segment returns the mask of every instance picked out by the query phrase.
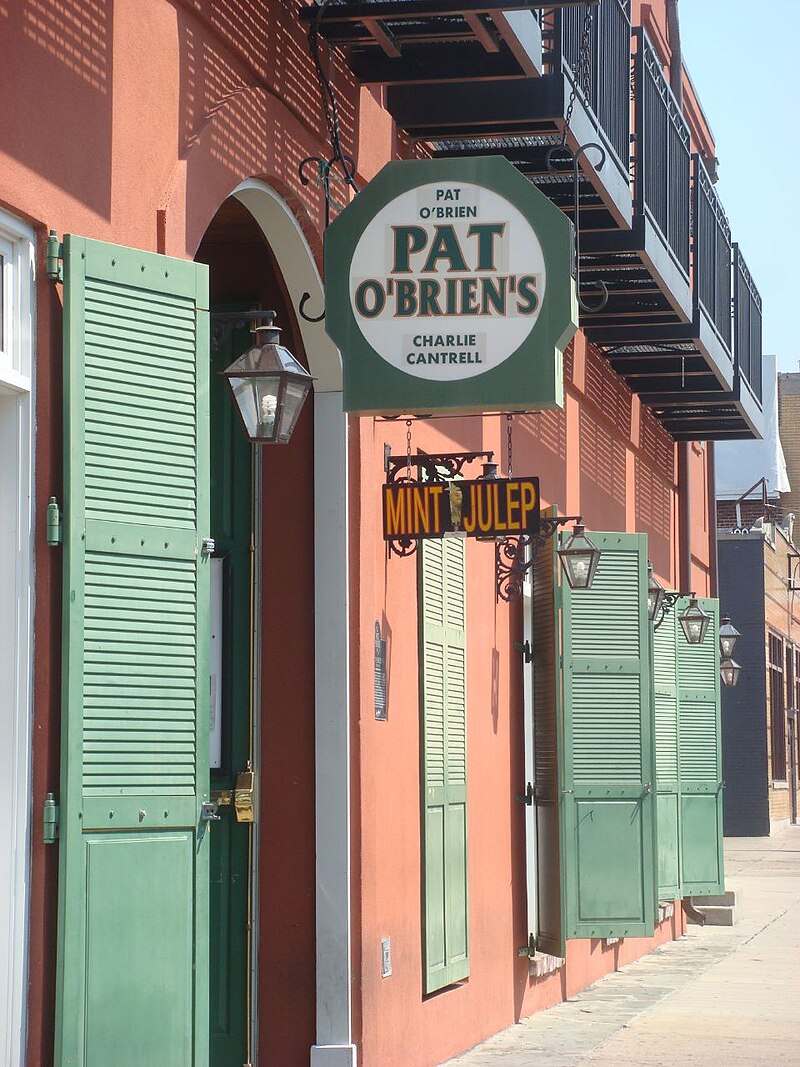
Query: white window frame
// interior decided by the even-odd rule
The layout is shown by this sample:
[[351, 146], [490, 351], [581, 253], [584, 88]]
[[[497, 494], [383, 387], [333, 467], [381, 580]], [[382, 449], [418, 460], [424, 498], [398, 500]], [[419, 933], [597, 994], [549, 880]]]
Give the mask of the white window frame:
[[0, 642], [4, 651], [0, 663], [0, 871], [4, 872], [0, 885], [0, 1063], [24, 1062], [27, 971], [28, 907], [30, 892], [32, 687], [33, 631], [33, 466], [33, 367], [35, 272], [35, 233], [27, 224], [0, 208], [0, 236], [3, 330], [0, 342], [0, 604]]

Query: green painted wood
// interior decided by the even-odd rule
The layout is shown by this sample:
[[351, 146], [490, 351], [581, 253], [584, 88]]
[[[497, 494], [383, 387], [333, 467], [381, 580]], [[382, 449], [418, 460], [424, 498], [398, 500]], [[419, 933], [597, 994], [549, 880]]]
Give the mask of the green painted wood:
[[[688, 645], [680, 630], [677, 639], [677, 672], [678, 684], [680, 804], [679, 809], [680, 862], [682, 896], [715, 895], [724, 891], [724, 873], [722, 819], [722, 779], [719, 658], [719, 601], [711, 598], [698, 598], [698, 604], [713, 616], [704, 641], [700, 646]], [[680, 600], [675, 607], [676, 616], [684, 609], [688, 601]]]
[[[212, 790], [234, 789], [237, 775], [251, 758], [250, 681], [252, 676], [250, 628], [252, 497], [251, 447], [244, 433], [226, 382], [219, 374], [238, 356], [252, 339], [247, 325], [214, 338], [211, 367], [211, 529], [217, 552], [224, 560], [224, 590], [222, 708], [223, 741], [222, 766], [210, 772]], [[221, 807], [211, 840], [210, 871], [210, 1067], [239, 1067], [247, 1061], [248, 997], [248, 898], [250, 886], [249, 856], [251, 825], [237, 823], [232, 805]], [[240, 310], [233, 306], [219, 310]], [[254, 306], [250, 301], [243, 310]]]
[[[562, 891], [559, 761], [559, 753], [563, 746], [562, 722], [560, 713], [561, 695], [558, 666], [560, 657], [557, 597], [558, 566], [555, 537], [538, 546], [533, 572], [533, 655], [534, 757], [535, 779], [537, 910], [536, 944], [538, 950], [564, 959], [566, 952], [565, 896]], [[558, 509], [550, 508], [544, 516], [555, 517]]]
[[[168, 1067], [208, 1067], [208, 831], [199, 822], [201, 802], [208, 796], [208, 562], [200, 543], [208, 534], [208, 280], [205, 266], [67, 235], [64, 244], [64, 585], [56, 1051], [58, 1067], [132, 1067], [151, 1062]], [[192, 401], [173, 406], [172, 390]]]
[[469, 976], [468, 896], [467, 891], [466, 668], [466, 590], [465, 541], [457, 537], [422, 542], [420, 549], [420, 669], [422, 756], [423, 886], [423, 947], [424, 991], [428, 994]]
[[647, 936], [653, 932], [655, 917], [655, 808], [653, 791], [654, 765], [650, 669], [650, 630], [646, 606], [647, 546], [644, 534], [591, 533], [602, 554], [591, 590], [573, 590], [562, 582], [562, 690], [564, 743], [561, 750], [561, 852], [568, 938]]
[[673, 611], [664, 617], [659, 627], [653, 634], [653, 706], [656, 772], [657, 836], [658, 846], [657, 873], [658, 895], [660, 900], [673, 900], [682, 896], [680, 869], [679, 838], [680, 794], [678, 748], [677, 645], [677, 613]]

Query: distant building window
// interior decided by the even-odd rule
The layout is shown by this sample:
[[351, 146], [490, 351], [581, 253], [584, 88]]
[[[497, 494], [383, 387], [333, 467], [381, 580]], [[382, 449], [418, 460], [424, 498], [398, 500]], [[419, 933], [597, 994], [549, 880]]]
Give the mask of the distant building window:
[[769, 638], [770, 723], [771, 745], [771, 761], [772, 777], [774, 781], [785, 781], [787, 776], [786, 767], [786, 748], [784, 669], [784, 651], [782, 639], [770, 633]]

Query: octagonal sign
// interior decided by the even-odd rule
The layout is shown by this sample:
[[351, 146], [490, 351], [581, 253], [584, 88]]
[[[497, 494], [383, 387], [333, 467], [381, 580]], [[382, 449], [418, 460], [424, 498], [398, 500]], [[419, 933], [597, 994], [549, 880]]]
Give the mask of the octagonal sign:
[[325, 237], [326, 330], [343, 355], [345, 409], [359, 414], [470, 413], [563, 407], [563, 351], [578, 326], [572, 260], [572, 223], [503, 157], [396, 162], [387, 164], [330, 226]]

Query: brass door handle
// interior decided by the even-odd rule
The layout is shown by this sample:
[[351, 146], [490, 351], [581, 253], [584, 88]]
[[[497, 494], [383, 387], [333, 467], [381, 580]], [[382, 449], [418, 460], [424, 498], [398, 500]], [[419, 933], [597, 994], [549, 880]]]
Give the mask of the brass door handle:
[[254, 823], [254, 796], [255, 778], [254, 771], [249, 767], [237, 775], [236, 784], [233, 794], [234, 809], [237, 821], [241, 823]]

